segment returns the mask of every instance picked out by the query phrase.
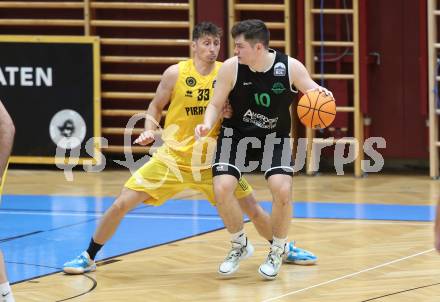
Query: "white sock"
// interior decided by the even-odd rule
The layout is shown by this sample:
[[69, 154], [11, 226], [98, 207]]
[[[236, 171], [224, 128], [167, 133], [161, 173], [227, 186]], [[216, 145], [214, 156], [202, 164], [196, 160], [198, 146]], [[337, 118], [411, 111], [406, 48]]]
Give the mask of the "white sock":
[[239, 243], [244, 246], [246, 243], [246, 235], [243, 229], [237, 233], [231, 234], [231, 241]]
[[0, 302], [15, 302], [13, 295], [12, 290], [8, 281], [4, 283], [0, 284]]
[[273, 241], [272, 245], [278, 246], [279, 247], [283, 249], [284, 252], [285, 249], [285, 245], [287, 240], [287, 236], [286, 238], [278, 238], [274, 236], [273, 237]]

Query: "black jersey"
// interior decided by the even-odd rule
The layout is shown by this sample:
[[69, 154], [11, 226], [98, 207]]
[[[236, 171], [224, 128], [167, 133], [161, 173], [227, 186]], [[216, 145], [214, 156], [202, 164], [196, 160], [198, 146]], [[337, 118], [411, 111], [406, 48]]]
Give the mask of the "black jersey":
[[288, 61], [288, 56], [282, 53], [270, 49], [269, 52], [275, 52], [275, 59], [271, 68], [266, 72], [254, 72], [246, 65], [238, 64], [238, 69], [236, 82], [234, 87], [229, 94], [229, 100], [233, 110], [233, 116], [229, 119], [225, 119], [223, 123], [225, 127], [234, 128], [234, 133], [244, 137], [264, 137], [271, 133], [276, 133], [276, 137], [288, 137], [291, 129], [291, 120], [289, 108], [297, 93], [291, 86], [289, 78]]

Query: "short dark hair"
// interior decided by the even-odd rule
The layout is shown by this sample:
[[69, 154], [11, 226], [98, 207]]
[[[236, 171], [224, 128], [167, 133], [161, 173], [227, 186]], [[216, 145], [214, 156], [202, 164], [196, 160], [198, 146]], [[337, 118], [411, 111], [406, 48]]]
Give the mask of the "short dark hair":
[[258, 42], [262, 43], [266, 47], [264, 48], [269, 48], [270, 32], [264, 22], [258, 19], [249, 19], [251, 20], [246, 20], [239, 22], [233, 26], [231, 30], [231, 34], [234, 39], [239, 35], [243, 34], [245, 40], [254, 45]]
[[222, 29], [213, 23], [209, 22], [201, 22], [196, 25], [193, 30], [192, 35], [192, 40], [194, 41], [198, 39], [203, 36], [208, 35], [220, 38], [222, 35]]

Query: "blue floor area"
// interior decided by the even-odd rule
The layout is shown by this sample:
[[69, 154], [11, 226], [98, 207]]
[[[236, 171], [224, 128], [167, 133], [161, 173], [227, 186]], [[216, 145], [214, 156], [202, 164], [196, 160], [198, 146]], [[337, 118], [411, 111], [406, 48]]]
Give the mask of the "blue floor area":
[[[64, 262], [76, 256], [86, 248], [102, 214], [113, 203], [113, 198], [50, 196], [5, 195], [0, 210], [0, 249], [4, 252], [10, 282], [16, 282], [59, 271]], [[223, 224], [214, 207], [204, 200], [172, 200], [159, 207], [142, 205], [128, 214], [122, 222], [115, 235], [104, 247], [98, 255], [97, 259], [103, 259], [170, 242], [223, 228]], [[294, 217], [299, 218], [375, 219], [388, 220], [432, 221], [436, 209], [432, 206], [386, 205], [329, 203], [294, 202]], [[264, 202], [260, 204], [270, 213], [271, 202]]]
[[374, 220], [392, 220], [415, 221], [432, 221], [435, 216], [435, 206], [419, 205], [402, 205], [394, 204], [390, 205], [378, 204], [357, 204], [335, 203], [309, 202], [294, 202], [294, 217], [298, 218], [349, 219]]

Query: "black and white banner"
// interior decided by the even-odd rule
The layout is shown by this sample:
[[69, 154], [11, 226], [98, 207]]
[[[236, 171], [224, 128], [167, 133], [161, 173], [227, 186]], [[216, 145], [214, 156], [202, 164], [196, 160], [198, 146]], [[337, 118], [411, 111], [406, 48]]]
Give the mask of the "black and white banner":
[[53, 163], [57, 147], [65, 149], [69, 152], [73, 149], [80, 148], [79, 157], [85, 158], [95, 157], [95, 154], [89, 154], [85, 148], [86, 142], [100, 136], [100, 99], [99, 40], [94, 37], [27, 37], [0, 37], [0, 98], [9, 112], [16, 126], [16, 136], [11, 162], [42, 163]]

